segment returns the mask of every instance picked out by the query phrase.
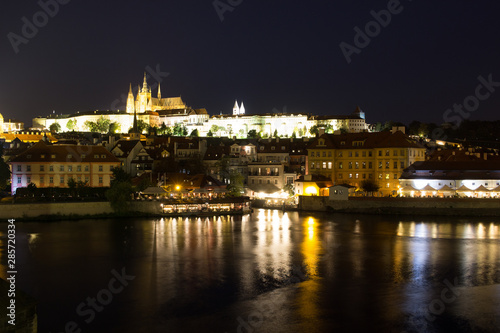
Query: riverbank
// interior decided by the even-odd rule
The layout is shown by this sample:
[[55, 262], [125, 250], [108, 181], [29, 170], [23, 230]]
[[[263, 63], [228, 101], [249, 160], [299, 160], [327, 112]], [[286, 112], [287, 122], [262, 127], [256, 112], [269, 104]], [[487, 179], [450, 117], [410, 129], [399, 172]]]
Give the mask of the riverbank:
[[109, 202], [75, 202], [53, 203], [35, 203], [13, 204], [4, 204], [0, 205], [0, 221], [6, 221], [9, 219], [16, 219], [16, 221], [50, 221], [67, 220], [96, 219], [126, 217], [207, 217], [225, 215], [241, 215], [249, 213], [250, 209], [240, 210], [230, 210], [190, 212], [181, 212], [165, 213], [161, 204], [157, 201], [134, 201], [129, 203], [129, 208], [126, 212], [118, 213], [114, 212]]
[[500, 199], [459, 198], [415, 198], [361, 197], [349, 197], [349, 200], [344, 201], [338, 200], [329, 200], [329, 197], [313, 196], [301, 196], [299, 199], [299, 210], [305, 211], [331, 212], [365, 214], [411, 215], [471, 216], [500, 216]]

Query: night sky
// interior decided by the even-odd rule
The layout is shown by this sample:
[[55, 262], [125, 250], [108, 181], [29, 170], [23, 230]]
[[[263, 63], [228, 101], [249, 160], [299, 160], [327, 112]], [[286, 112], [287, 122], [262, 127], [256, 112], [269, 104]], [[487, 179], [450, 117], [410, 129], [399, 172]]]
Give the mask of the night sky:
[[[413, 120], [442, 123], [445, 110], [475, 94], [479, 75], [500, 83], [499, 1], [426, 1], [422, 0], [382, 1], [339, 0], [319, 1], [277, 0], [273, 1], [219, 0], [220, 12], [216, 11], [213, 0], [200, 1], [172, 0], [126, 1], [60, 0], [59, 11], [45, 22], [40, 4], [35, 1], [8, 1], [3, 4], [0, 16], [0, 112], [6, 118], [22, 119], [29, 127], [34, 116], [55, 113], [124, 108], [121, 96], [127, 94], [130, 82], [135, 86], [142, 83], [143, 73], [148, 70], [150, 86], [157, 81], [150, 75], [159, 67], [163, 97], [181, 96], [190, 107], [207, 109], [210, 114], [231, 113], [235, 98], [244, 101], [247, 113], [289, 112], [327, 115], [350, 114], [358, 104], [366, 113], [368, 123], [391, 120], [407, 123]], [[355, 47], [355, 26], [364, 31], [367, 23], [375, 20], [370, 11], [387, 10], [388, 5], [394, 13], [386, 27], [371, 23], [371, 40], [351, 54], [349, 64], [339, 45], [344, 42]], [[468, 119], [496, 120], [500, 104], [500, 86], [480, 89], [482, 100]], [[23, 16], [31, 23], [35, 15], [40, 26], [36, 35], [23, 39]]]

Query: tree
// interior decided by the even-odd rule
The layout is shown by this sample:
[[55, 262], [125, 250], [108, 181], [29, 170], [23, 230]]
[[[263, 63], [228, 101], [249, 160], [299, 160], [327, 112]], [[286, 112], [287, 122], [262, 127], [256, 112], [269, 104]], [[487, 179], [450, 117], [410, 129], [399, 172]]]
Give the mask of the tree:
[[363, 180], [361, 183], [361, 189], [369, 194], [373, 195], [373, 192], [378, 192], [380, 188], [380, 186], [377, 182], [373, 180], [367, 179], [368, 180]]
[[59, 123], [55, 122], [53, 123], [49, 126], [49, 130], [53, 133], [59, 133], [57, 132], [61, 131], [61, 125]]
[[129, 206], [128, 202], [131, 198], [131, 194], [134, 193], [134, 190], [131, 183], [131, 176], [125, 172], [122, 168], [116, 167], [112, 169], [113, 176], [112, 174], [111, 186], [109, 190], [107, 190], [105, 194], [113, 210], [118, 213], [124, 212], [128, 210]]
[[317, 125], [313, 125], [310, 129], [309, 131], [311, 135], [315, 135], [313, 136], [319, 135], [319, 129]]
[[0, 144], [0, 190], [4, 190], [7, 186], [9, 179], [10, 181], [11, 173], [10, 168], [8, 164], [4, 161], [3, 156], [3, 148]]
[[251, 130], [249, 130], [247, 134], [247, 138], [252, 139], [258, 139], [259, 137], [259, 133], [258, 135], [257, 130], [253, 129]]
[[116, 182], [130, 182], [131, 180], [131, 176], [127, 173], [120, 167], [116, 167], [111, 170], [112, 172], [111, 186]]
[[138, 120], [137, 123], [137, 129], [139, 133], [144, 133], [142, 132], [148, 128], [148, 124], [144, 121], [142, 120]]
[[131, 195], [134, 191], [132, 186], [130, 182], [124, 181], [118, 181], [113, 183], [109, 190], [106, 191], [105, 195], [109, 202], [112, 208], [116, 213], [120, 213], [128, 211], [129, 207], [129, 202], [131, 199]]
[[289, 196], [290, 197], [294, 196], [295, 193], [293, 184], [289, 183], [288, 183], [283, 187], [283, 191], [287, 193]]
[[90, 132], [94, 132], [92, 133], [98, 132], [98, 130], [96, 122], [94, 122], [87, 120], [86, 122], [85, 120], [84, 127]]
[[235, 170], [230, 171], [229, 184], [227, 187], [226, 192], [229, 196], [235, 197], [239, 197], [241, 196], [243, 192], [243, 188], [244, 176], [240, 173]]
[[207, 133], [207, 137], [213, 137], [213, 134], [211, 130], [210, 129]]
[[176, 123], [173, 130], [173, 135], [176, 136], [187, 136], [187, 128], [181, 123]]
[[219, 126], [215, 125], [212, 125], [210, 129], [210, 133], [211, 131], [214, 135], [215, 134], [219, 131]]
[[165, 123], [163, 121], [162, 123], [158, 129], [157, 133], [160, 135], [164, 135], [167, 129], [167, 127]]
[[116, 122], [111, 122], [109, 125], [109, 131], [107, 131], [111, 134], [115, 134], [114, 133], [120, 132], [121, 128], [121, 124], [120, 124]]
[[36, 193], [37, 185], [31, 182], [27, 185], [27, 189], [31, 197], [34, 197]]
[[75, 119], [71, 119], [67, 122], [66, 126], [68, 130], [73, 131], [76, 127], [77, 120]]
[[68, 187], [72, 190], [74, 190], [76, 187], [77, 183], [74, 178], [69, 178], [67, 182]]
[[193, 129], [190, 135], [192, 137], [199, 137], [199, 134], [198, 129], [194, 129], [194, 131]]
[[277, 138], [275, 137], [278, 137], [278, 132], [276, 128], [273, 135], [273, 137]]
[[172, 133], [172, 129], [171, 127], [167, 127], [164, 134], [167, 136], [172, 136], [173, 132]]

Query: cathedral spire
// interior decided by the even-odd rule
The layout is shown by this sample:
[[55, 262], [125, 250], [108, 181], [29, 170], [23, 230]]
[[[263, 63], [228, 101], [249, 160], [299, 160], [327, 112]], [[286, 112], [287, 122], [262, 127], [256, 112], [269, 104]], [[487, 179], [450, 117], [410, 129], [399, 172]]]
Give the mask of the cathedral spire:
[[146, 72], [144, 72], [144, 76], [143, 87], [143, 92], [147, 92], [147, 83], [146, 76]]
[[159, 101], [161, 98], [161, 92], [160, 83], [158, 83], [158, 94], [157, 97]]
[[126, 110], [127, 113], [132, 113], [135, 109], [135, 105], [133, 91], [132, 92], [131, 82], [130, 84], [129, 91], [127, 99]]
[[240, 111], [237, 101], [236, 99], [235, 102], [233, 109], [233, 115], [238, 115]]

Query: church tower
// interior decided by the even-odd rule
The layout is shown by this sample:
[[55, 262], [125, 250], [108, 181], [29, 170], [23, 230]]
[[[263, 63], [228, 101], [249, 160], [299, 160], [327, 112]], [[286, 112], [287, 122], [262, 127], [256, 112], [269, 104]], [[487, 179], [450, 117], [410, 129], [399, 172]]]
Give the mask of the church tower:
[[135, 107], [135, 103], [134, 96], [132, 91], [131, 84], [130, 85], [129, 90], [126, 107], [126, 112], [129, 113], [134, 113]]
[[142, 133], [139, 133], [137, 126], [137, 115], [135, 110], [134, 109], [134, 114], [132, 130], [130, 133], [130, 139], [133, 140], [140, 140], [141, 134]]
[[233, 115], [238, 115], [240, 114], [240, 110], [236, 99], [233, 109]]
[[160, 102], [161, 99], [161, 92], [160, 83], [158, 83], [158, 92], [157, 97]]
[[239, 109], [239, 113], [240, 115], [244, 115], [245, 113], [245, 108], [243, 102], [241, 102], [241, 105]]
[[147, 84], [146, 73], [144, 73], [144, 79], [142, 88], [138, 88], [140, 89], [138, 95], [136, 109], [139, 113], [144, 113], [147, 109], [148, 111], [149, 104], [151, 97], [151, 91]]

